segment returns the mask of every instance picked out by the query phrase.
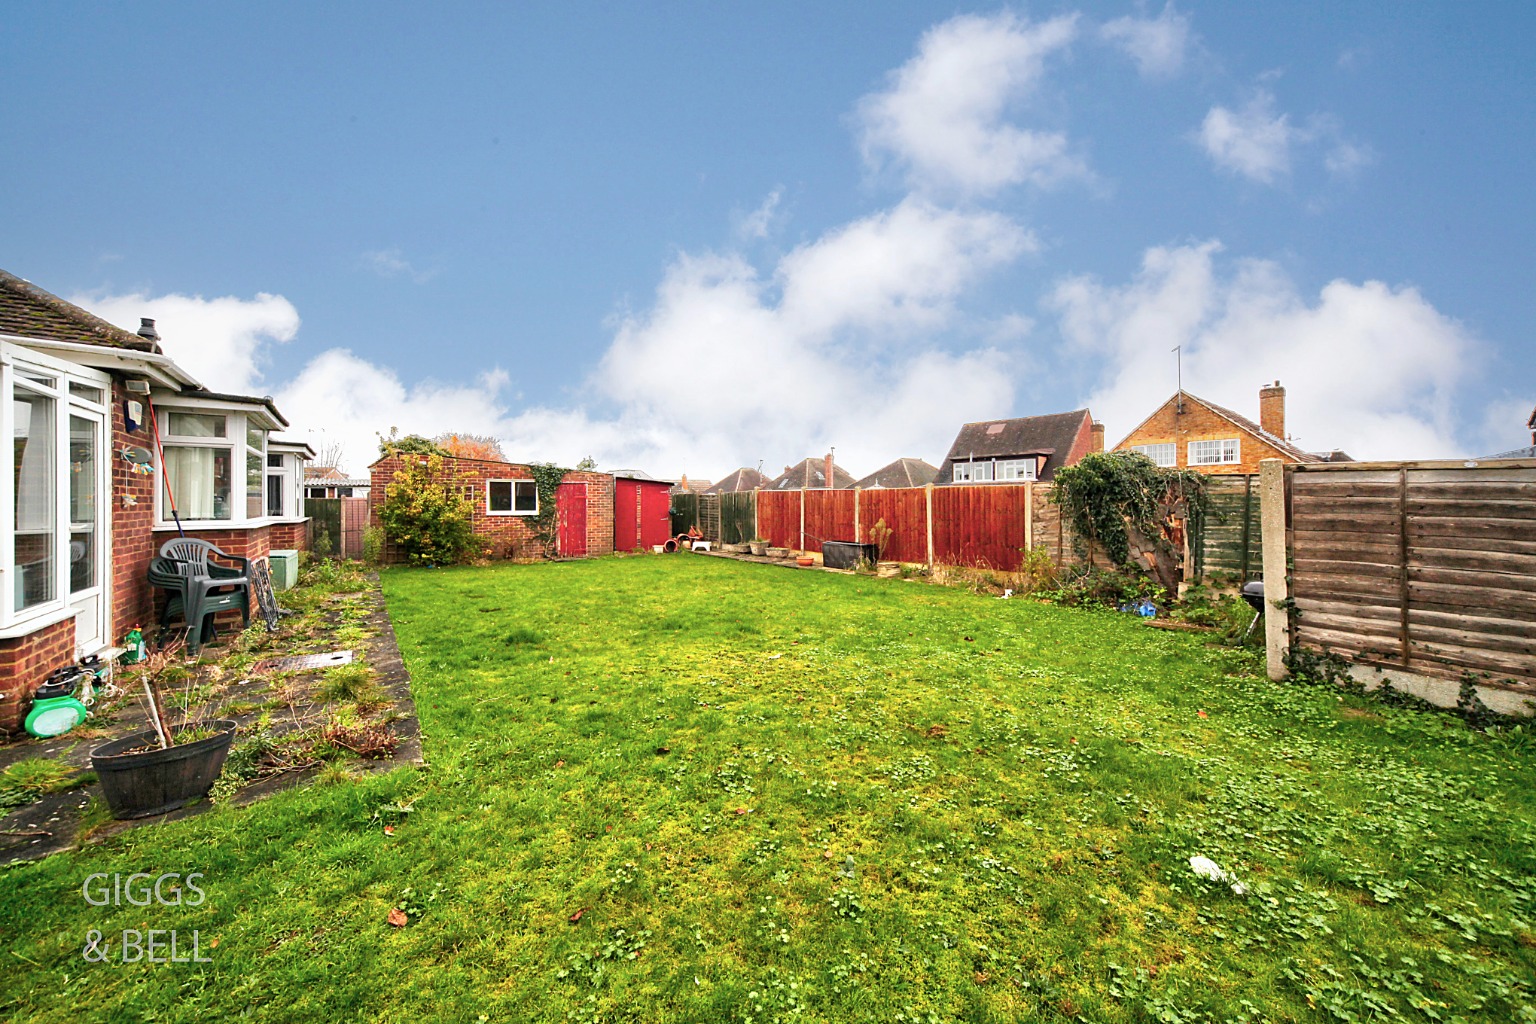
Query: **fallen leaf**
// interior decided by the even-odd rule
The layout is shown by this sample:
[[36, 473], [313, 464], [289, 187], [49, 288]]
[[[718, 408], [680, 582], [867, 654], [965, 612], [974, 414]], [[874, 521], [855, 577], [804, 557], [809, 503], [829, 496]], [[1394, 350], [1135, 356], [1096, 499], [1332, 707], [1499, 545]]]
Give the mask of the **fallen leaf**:
[[398, 908], [391, 908], [387, 917], [388, 925], [398, 928], [406, 926], [408, 922], [408, 917], [403, 911]]
[[583, 916], [590, 908], [586, 908], [584, 907], [571, 914], [568, 919], [571, 924], [579, 923]]
[[1075, 737], [1070, 737], [1070, 743], [1075, 744], [1078, 742], [1077, 738]]
[[564, 766], [566, 762], [562, 759], [555, 762], [554, 768], [560, 768]]
[[1199, 718], [1207, 718], [1208, 716], [1206, 712], [1202, 710], [1196, 712]]
[[210, 942], [210, 948], [217, 948], [220, 942], [220, 938], [216, 936]]
[[384, 834], [391, 836], [394, 834], [394, 826], [385, 825], [383, 829]]
[[750, 808], [743, 807], [739, 807], [735, 809], [735, 814], [740, 815], [744, 815], [750, 812]]

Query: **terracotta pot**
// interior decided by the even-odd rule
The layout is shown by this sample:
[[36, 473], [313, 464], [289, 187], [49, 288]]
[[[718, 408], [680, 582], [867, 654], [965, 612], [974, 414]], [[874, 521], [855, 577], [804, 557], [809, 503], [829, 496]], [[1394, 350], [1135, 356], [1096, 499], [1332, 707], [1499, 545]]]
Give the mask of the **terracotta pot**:
[[815, 559], [812, 557], [806, 556], [797, 557], [797, 565], [804, 567], [810, 567], [815, 565]]

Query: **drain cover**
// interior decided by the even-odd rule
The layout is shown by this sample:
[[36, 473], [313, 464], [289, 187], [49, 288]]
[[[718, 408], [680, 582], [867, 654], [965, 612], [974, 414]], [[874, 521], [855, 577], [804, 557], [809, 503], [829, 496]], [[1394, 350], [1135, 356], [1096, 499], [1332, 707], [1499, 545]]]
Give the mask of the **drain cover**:
[[254, 672], [291, 671], [330, 668], [351, 663], [354, 657], [351, 650], [343, 650], [329, 653], [268, 659], [257, 663], [254, 667]]

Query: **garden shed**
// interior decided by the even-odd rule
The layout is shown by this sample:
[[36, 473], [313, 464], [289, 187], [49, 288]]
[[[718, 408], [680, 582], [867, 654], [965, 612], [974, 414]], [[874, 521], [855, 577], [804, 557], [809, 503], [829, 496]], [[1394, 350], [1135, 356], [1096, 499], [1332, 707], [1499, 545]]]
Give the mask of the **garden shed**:
[[671, 530], [670, 513], [670, 481], [658, 480], [639, 470], [616, 470], [614, 474], [614, 532], [613, 551], [649, 550], [669, 539]]

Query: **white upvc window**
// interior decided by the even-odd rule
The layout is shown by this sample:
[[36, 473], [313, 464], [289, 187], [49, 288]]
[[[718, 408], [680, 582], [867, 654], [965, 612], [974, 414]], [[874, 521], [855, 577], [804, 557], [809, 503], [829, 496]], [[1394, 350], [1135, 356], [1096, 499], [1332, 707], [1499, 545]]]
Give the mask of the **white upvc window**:
[[999, 460], [995, 463], [995, 479], [1001, 481], [1031, 481], [1036, 479], [1037, 473], [1037, 461], [1034, 457], [1025, 459]]
[[494, 516], [512, 515], [517, 516], [538, 514], [538, 498], [536, 481], [529, 479], [500, 479], [486, 481], [486, 514]]
[[157, 520], [160, 526], [197, 524], [201, 523], [240, 526], [269, 521], [267, 448], [268, 418], [255, 409], [226, 403], [179, 399], [171, 395], [154, 402], [163, 454], [157, 500]]
[[0, 564], [0, 636], [20, 635], [49, 623], [85, 612], [92, 641], [105, 612], [107, 486], [106, 425], [110, 377], [98, 371], [43, 355], [23, 347], [0, 343], [0, 435], [9, 439], [0, 449]]
[[962, 463], [958, 462], [953, 465], [953, 482], [987, 482], [993, 480], [993, 465], [991, 460], [985, 461], [970, 461]]
[[296, 453], [269, 449], [266, 458], [266, 514], [269, 518], [282, 519], [298, 519], [304, 517], [305, 488], [303, 484], [303, 459]]
[[1132, 450], [1148, 456], [1157, 466], [1166, 468], [1176, 466], [1177, 462], [1176, 443], [1161, 443], [1132, 446]]
[[1236, 464], [1240, 462], [1240, 442], [1238, 437], [1212, 440], [1192, 441], [1188, 443], [1188, 464], [1192, 466]]

